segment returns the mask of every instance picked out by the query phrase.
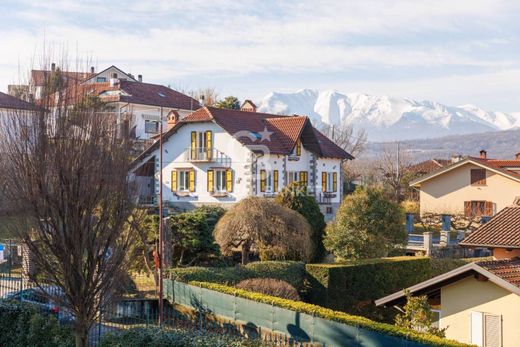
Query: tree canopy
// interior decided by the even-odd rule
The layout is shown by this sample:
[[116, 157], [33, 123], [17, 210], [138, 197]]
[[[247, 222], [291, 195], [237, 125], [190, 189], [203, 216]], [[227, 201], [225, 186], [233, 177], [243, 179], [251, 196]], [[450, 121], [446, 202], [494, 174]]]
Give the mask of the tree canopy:
[[324, 242], [326, 249], [338, 257], [345, 259], [351, 259], [374, 258], [386, 256], [400, 245], [404, 245], [407, 237], [404, 225], [404, 213], [399, 205], [389, 200], [381, 189], [365, 188], [358, 188], [353, 194], [346, 197], [338, 210], [335, 221], [328, 225]]
[[215, 105], [217, 108], [221, 108], [239, 110], [241, 105], [240, 106], [240, 102], [238, 98], [234, 96], [227, 96], [222, 100], [218, 101]]
[[249, 197], [234, 205], [218, 222], [215, 229], [215, 240], [219, 245], [223, 254], [229, 254], [236, 250], [242, 250], [242, 264], [248, 263], [251, 250], [257, 252], [262, 260], [301, 260], [306, 261], [310, 260], [312, 246], [310, 225], [300, 214], [269, 199], [257, 197]]
[[312, 243], [311, 260], [315, 262], [320, 262], [323, 258], [325, 254], [325, 249], [323, 243], [323, 238], [326, 225], [324, 217], [320, 210], [320, 208], [314, 197], [308, 194], [306, 187], [300, 183], [297, 182], [285, 187], [282, 190], [277, 196], [275, 200], [279, 204], [289, 208], [297, 212], [303, 216], [311, 226], [312, 232], [311, 239]]

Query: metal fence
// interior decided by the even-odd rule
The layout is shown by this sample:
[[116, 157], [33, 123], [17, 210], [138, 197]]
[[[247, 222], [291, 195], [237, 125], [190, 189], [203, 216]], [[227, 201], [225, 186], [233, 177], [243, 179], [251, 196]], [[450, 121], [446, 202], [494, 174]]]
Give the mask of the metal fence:
[[[184, 305], [174, 305], [165, 301], [163, 329], [175, 329], [190, 330], [201, 334], [212, 333], [255, 339], [261, 338], [278, 346], [295, 346], [302, 347], [311, 345], [288, 335], [277, 332], [259, 335], [251, 326], [238, 324], [227, 320], [218, 319], [213, 315], [206, 312], [200, 307], [192, 307]], [[113, 332], [118, 332], [134, 328], [153, 327], [158, 327], [158, 299], [123, 299], [103, 309], [100, 313], [97, 321], [92, 327], [89, 333], [89, 346], [94, 347], [99, 345], [104, 335]], [[18, 301], [30, 304], [45, 315], [54, 315], [62, 325], [72, 325], [74, 319], [72, 314], [68, 313], [66, 309], [55, 303], [34, 284], [24, 280], [20, 274], [16, 273], [0, 273], [0, 297], [4, 300]], [[62, 293], [59, 288], [51, 286], [43, 286], [45, 292], [53, 296]]]
[[243, 327], [255, 332], [260, 337], [269, 341], [269, 336], [284, 336], [291, 341], [302, 345], [306, 344], [322, 346], [375, 347], [393, 346], [398, 347], [424, 347], [429, 345], [388, 335], [363, 328], [321, 318], [316, 316], [242, 298], [232, 295], [222, 293], [172, 280], [165, 280], [166, 292], [166, 298], [170, 301], [196, 311], [201, 317], [208, 316], [217, 316], [235, 326]]

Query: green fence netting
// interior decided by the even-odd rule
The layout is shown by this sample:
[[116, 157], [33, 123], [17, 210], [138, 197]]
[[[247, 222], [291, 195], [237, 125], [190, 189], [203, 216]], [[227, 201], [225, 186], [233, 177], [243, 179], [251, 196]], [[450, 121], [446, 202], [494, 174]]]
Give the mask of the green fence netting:
[[251, 327], [286, 335], [298, 341], [318, 343], [325, 347], [334, 346], [357, 347], [426, 347], [426, 344], [380, 333], [366, 329], [337, 322], [282, 308], [272, 305], [257, 302], [172, 280], [165, 280], [165, 289], [166, 299], [171, 302], [194, 309], [201, 313], [210, 314]]

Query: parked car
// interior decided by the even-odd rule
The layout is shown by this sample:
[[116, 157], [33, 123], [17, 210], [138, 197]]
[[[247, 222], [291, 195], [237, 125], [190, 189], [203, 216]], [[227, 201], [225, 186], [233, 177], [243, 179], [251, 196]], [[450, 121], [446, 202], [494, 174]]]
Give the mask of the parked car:
[[62, 298], [62, 302], [66, 300], [63, 291], [58, 286], [48, 286], [41, 288], [37, 287], [9, 293], [2, 298], [9, 300], [15, 300], [21, 302], [30, 304], [36, 307], [41, 313], [54, 315], [61, 323], [69, 323], [74, 321], [74, 316], [66, 309], [49, 297], [46, 293]]

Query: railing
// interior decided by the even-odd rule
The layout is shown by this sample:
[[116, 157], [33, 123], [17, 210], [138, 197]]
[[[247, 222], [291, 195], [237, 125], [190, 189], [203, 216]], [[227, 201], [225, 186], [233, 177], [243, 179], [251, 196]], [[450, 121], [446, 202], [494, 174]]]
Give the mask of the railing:
[[331, 192], [321, 192], [316, 195], [317, 202], [320, 204], [331, 204], [332, 200], [332, 199], [336, 197], [336, 194]]
[[217, 162], [227, 167], [231, 167], [231, 158], [214, 148], [202, 147], [188, 147], [185, 152], [185, 160], [189, 162]]

